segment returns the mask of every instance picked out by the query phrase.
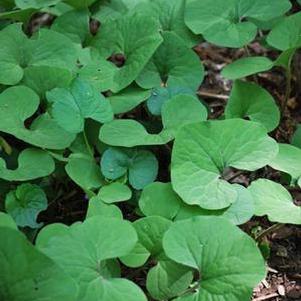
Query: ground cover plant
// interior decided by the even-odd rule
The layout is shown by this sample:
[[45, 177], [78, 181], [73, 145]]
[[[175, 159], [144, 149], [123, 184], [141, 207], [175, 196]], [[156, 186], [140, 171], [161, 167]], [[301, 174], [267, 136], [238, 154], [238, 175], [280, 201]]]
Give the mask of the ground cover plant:
[[301, 206], [301, 115], [300, 90], [301, 1], [274, 0], [1, 0], [0, 8], [0, 301], [133, 301], [159, 300], [196, 301], [301, 300]]

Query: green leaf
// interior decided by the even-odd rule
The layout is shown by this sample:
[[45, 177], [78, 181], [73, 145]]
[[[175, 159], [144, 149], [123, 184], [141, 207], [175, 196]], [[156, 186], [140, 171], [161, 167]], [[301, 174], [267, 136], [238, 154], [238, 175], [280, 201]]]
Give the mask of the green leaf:
[[0, 227], [0, 238], [1, 242], [0, 249], [0, 264], [1, 268], [0, 287], [0, 299], [4, 301], [33, 301], [53, 300], [60, 301], [72, 301], [76, 300], [78, 289], [76, 283], [66, 274], [64, 270], [58, 267], [54, 262], [31, 245], [24, 235], [14, 229]]
[[65, 131], [46, 113], [38, 116], [32, 123], [29, 129], [25, 127], [24, 122], [34, 114], [38, 110], [39, 104], [39, 97], [30, 89], [24, 86], [18, 86], [14, 87], [11, 87], [3, 91], [0, 95], [0, 131], [10, 134], [23, 141], [39, 147], [53, 149], [63, 149], [71, 144], [75, 137], [74, 135]]
[[227, 219], [236, 225], [240, 225], [245, 223], [249, 221], [253, 217], [254, 213], [254, 204], [252, 196], [250, 192], [244, 187], [238, 184], [233, 184], [232, 187], [236, 190], [237, 194], [237, 200], [228, 207], [224, 209], [216, 210], [207, 210], [197, 206], [188, 205], [184, 203], [181, 204], [181, 207], [176, 216], [174, 220], [181, 220], [190, 218], [196, 216], [221, 216]]
[[187, 204], [198, 205], [206, 209], [221, 209], [227, 207], [237, 199], [237, 193], [230, 183], [224, 180], [222, 176], [226, 168], [230, 167], [252, 171], [260, 168], [270, 163], [276, 155], [278, 151], [277, 143], [267, 135], [264, 127], [257, 123], [240, 119], [231, 119], [220, 121], [211, 121], [192, 124], [185, 126], [178, 132], [173, 149], [172, 156], [172, 160], [171, 175], [173, 188]]
[[123, 90], [118, 93], [108, 97], [109, 100], [111, 104], [114, 114], [118, 114], [125, 113], [132, 110], [133, 109], [150, 97], [151, 92], [149, 91], [151, 90], [144, 90], [134, 85], [132, 85], [127, 88]]
[[71, 10], [61, 15], [55, 19], [53, 24], [51, 27], [52, 30], [59, 32], [65, 35], [71, 39], [74, 42], [79, 44], [85, 41], [89, 34], [89, 14], [87, 10]]
[[292, 145], [297, 146], [295, 147], [301, 148], [301, 124], [299, 124], [298, 123], [297, 128], [293, 135], [292, 140]]
[[147, 185], [151, 183], [156, 179], [158, 171], [158, 162], [155, 156], [151, 152], [143, 150], [132, 149], [126, 150], [115, 148], [108, 148], [103, 154], [101, 161], [101, 170], [103, 175], [108, 179], [115, 180], [128, 173], [129, 182], [133, 188], [138, 189], [143, 189]]
[[121, 211], [117, 206], [104, 203], [100, 198], [96, 196], [97, 197], [92, 197], [89, 201], [89, 202], [86, 219], [95, 216], [100, 216], [110, 218], [124, 219]]
[[198, 56], [194, 51], [187, 47], [183, 40], [174, 33], [168, 32], [163, 32], [163, 43], [158, 48], [150, 61], [142, 71], [136, 81], [141, 87], [146, 89], [163, 86], [174, 87], [182, 86], [190, 88], [192, 91], [196, 91], [203, 80], [204, 76], [204, 68]]
[[145, 187], [142, 192], [139, 201], [139, 207], [142, 212], [145, 216], [160, 216], [164, 217], [168, 219], [173, 219], [177, 214], [180, 209], [181, 204], [181, 200], [178, 195], [174, 192], [172, 188], [171, 183], [154, 182]]
[[31, 148], [23, 150], [20, 154], [18, 158], [18, 167], [15, 169], [8, 169], [4, 160], [0, 158], [0, 178], [4, 179], [8, 181], [26, 181], [48, 176], [54, 171], [55, 167], [54, 161], [51, 156], [47, 153], [45, 151]]
[[251, 296], [253, 287], [259, 283], [265, 276], [265, 266], [264, 261], [254, 241], [246, 234], [225, 219], [217, 217], [198, 217], [174, 223], [166, 233], [163, 239], [163, 246], [167, 256], [171, 259], [179, 263], [195, 269], [200, 273], [201, 277], [194, 286], [196, 288], [176, 300], [211, 300], [234, 301], [249, 300]]
[[104, 186], [100, 189], [98, 193], [98, 197], [104, 202], [108, 204], [126, 201], [130, 199], [132, 195], [130, 188], [126, 185], [118, 182], [114, 182], [110, 184], [105, 186]]
[[226, 106], [225, 113], [225, 118], [244, 118], [248, 117], [253, 121], [258, 122], [265, 126], [268, 132], [274, 130], [278, 126], [280, 119], [280, 112], [272, 96], [269, 92], [257, 85], [253, 83], [240, 81], [235, 81], [235, 82], [232, 88], [231, 94]]
[[255, 57], [247, 57], [239, 59], [228, 65], [223, 69], [221, 75], [228, 79], [234, 80], [249, 76], [251, 75], [270, 70], [274, 65], [273, 60], [272, 62], [269, 58], [257, 56], [257, 57], [253, 56]]
[[27, 183], [18, 186], [16, 190], [12, 190], [6, 195], [5, 202], [5, 208], [8, 213], [13, 217], [17, 225], [21, 227], [39, 228], [43, 225], [37, 222], [37, 217], [40, 212], [46, 210], [48, 205], [47, 198], [43, 190], [38, 186]]
[[102, 185], [104, 181], [99, 168], [94, 159], [90, 156], [83, 154], [72, 154], [69, 156], [69, 160], [65, 168], [65, 169], [69, 177], [78, 185], [84, 189], [89, 190], [98, 188]]
[[[104, 268], [104, 265], [107, 260], [116, 258], [128, 254], [134, 247], [137, 241], [137, 235], [132, 225], [127, 221], [117, 219], [95, 216], [88, 219], [82, 223], [76, 224], [64, 230], [64, 233], [60, 232], [57, 236], [53, 232], [53, 236], [48, 240], [48, 244], [43, 244], [40, 249], [51, 258], [69, 274], [78, 283], [80, 290], [78, 300], [95, 300], [100, 299], [105, 301], [116, 300], [121, 300], [127, 295], [132, 301], [145, 301], [146, 299], [142, 291], [133, 283], [125, 279], [117, 278]], [[45, 231], [47, 231], [47, 227], [40, 232], [39, 236]], [[39, 237], [36, 244], [39, 246]]]
[[71, 133], [78, 133], [84, 131], [84, 123], [85, 119], [90, 118], [96, 121], [103, 123], [113, 120], [113, 113], [109, 101], [92, 86], [86, 81], [82, 79], [75, 79], [69, 89], [57, 88], [46, 93], [48, 101], [52, 104], [52, 110], [51, 112], [54, 119], [62, 128]]
[[202, 34], [207, 41], [220, 46], [231, 47], [235, 47], [239, 48], [251, 42], [255, 37], [257, 32], [257, 28], [255, 24], [251, 22], [250, 18], [267, 21], [282, 15], [291, 8], [291, 3], [287, 0], [277, 0], [273, 1], [273, 7], [271, 10], [271, 4], [270, 0], [246, 0], [242, 1], [238, 0], [218, 0], [213, 2], [210, 0], [204, 0], [200, 1], [196, 0], [187, 0], [186, 4], [185, 21], [188, 27], [196, 34]]
[[120, 258], [121, 262], [127, 266], [133, 268], [135, 268], [143, 266], [147, 261], [150, 255], [149, 251], [141, 244], [141, 243], [137, 242], [133, 250], [127, 255]]
[[295, 205], [292, 197], [290, 194], [282, 185], [266, 179], [259, 179], [252, 183], [248, 188], [253, 196], [254, 201], [255, 205], [255, 214], [258, 216], [262, 216], [267, 215], [270, 221], [280, 223], [301, 224], [301, 207]]
[[15, 230], [17, 230], [18, 229], [16, 224], [14, 220], [10, 215], [3, 212], [0, 212], [0, 228], [5, 227]]
[[269, 164], [273, 169], [279, 170], [288, 174], [294, 179], [292, 180], [298, 180], [301, 176], [301, 150], [298, 148], [288, 144], [279, 144], [279, 151], [277, 155]]
[[77, 0], [64, 0], [64, 2], [73, 7], [77, 9], [87, 8], [88, 7], [95, 2], [97, 1], [95, 0], [79, 0], [81, 1]]
[[153, 298], [157, 300], [165, 300], [170, 299], [179, 295], [185, 291], [191, 283], [193, 278], [192, 270], [184, 266], [169, 260], [165, 260], [163, 261], [159, 261], [157, 265], [149, 270], [147, 276], [147, 280], [146, 285], [147, 289]]
[[301, 45], [301, 12], [290, 15], [292, 16], [287, 17], [281, 22], [274, 27], [267, 37], [267, 41], [269, 45], [279, 50], [283, 51], [294, 48], [299, 48]]
[[162, 107], [162, 116], [163, 130], [158, 134], [152, 134], [148, 133], [144, 126], [135, 120], [125, 119], [113, 120], [113, 121], [102, 126], [100, 130], [99, 137], [101, 141], [109, 145], [117, 146], [129, 147], [147, 145], [156, 145], [165, 144], [173, 139], [177, 131], [186, 124], [202, 121], [207, 119], [207, 111], [197, 98], [191, 95], [183, 95], [185, 94], [175, 96], [165, 103]]
[[62, 0], [15, 0], [16, 6], [21, 9], [26, 9], [31, 8], [40, 9], [45, 7], [54, 5], [60, 2]]
[[106, 59], [113, 55], [120, 54], [124, 56], [125, 60], [125, 64], [121, 67], [116, 69], [112, 90], [114, 92], [118, 92], [133, 82], [147, 63], [157, 48], [162, 43], [162, 38], [159, 32], [157, 22], [151, 18], [145, 18], [145, 16], [141, 14], [136, 14], [132, 15], [126, 15], [116, 20], [111, 20], [102, 25], [100, 30], [92, 42], [92, 46], [98, 49], [101, 55]]

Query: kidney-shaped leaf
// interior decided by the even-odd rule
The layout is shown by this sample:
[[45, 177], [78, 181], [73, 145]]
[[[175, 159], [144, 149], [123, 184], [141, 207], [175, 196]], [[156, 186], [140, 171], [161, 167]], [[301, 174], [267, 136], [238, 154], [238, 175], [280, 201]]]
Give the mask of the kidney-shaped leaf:
[[226, 106], [225, 113], [226, 118], [244, 118], [248, 117], [250, 120], [258, 122], [264, 125], [268, 131], [271, 131], [277, 127], [279, 123], [280, 119], [280, 112], [272, 96], [264, 89], [257, 85], [253, 83], [246, 82], [240, 81], [236, 81], [233, 86], [230, 97], [228, 101]]
[[0, 227], [0, 264], [1, 268], [0, 285], [0, 299], [3, 301], [41, 301], [45, 300], [68, 301], [72, 301], [76, 300], [78, 289], [76, 284], [71, 277], [66, 274], [64, 270], [57, 265], [49, 258], [32, 246], [25, 236], [16, 230], [4, 227]]
[[13, 190], [8, 193], [5, 199], [5, 208], [8, 213], [13, 217], [15, 221], [18, 226], [23, 227], [39, 228], [42, 224], [37, 223], [37, 217], [39, 213], [47, 208], [47, 198], [44, 192], [38, 185], [34, 185], [27, 183], [18, 186], [16, 190]]
[[[163, 239], [163, 246], [167, 256], [171, 259], [179, 263], [198, 270], [200, 274], [200, 278], [192, 291], [176, 300], [198, 300], [202, 301], [211, 300], [236, 301], [249, 300], [251, 296], [252, 290], [265, 276], [265, 266], [264, 261], [254, 241], [245, 233], [225, 219], [217, 217], [196, 217], [191, 219], [174, 223], [166, 233]], [[215, 296], [219, 296], [217, 300]]]
[[[130, 281], [123, 279], [113, 277], [112, 273], [106, 270], [104, 266], [107, 260], [126, 255], [133, 249], [137, 241], [137, 235], [135, 230], [129, 222], [112, 218], [105, 218], [98, 216], [88, 218], [88, 219], [81, 224], [76, 224], [59, 232], [57, 236], [55, 232], [45, 241], [43, 233], [48, 230], [46, 226], [40, 233], [40, 248], [45, 253], [67, 272], [78, 284], [80, 288], [79, 300], [100, 300], [109, 301], [113, 300], [120, 301], [124, 300], [125, 296], [134, 301], [145, 301], [146, 299], [142, 291]], [[39, 246], [39, 237], [36, 244]], [[48, 236], [47, 231], [44, 235]]]
[[255, 215], [260, 216], [267, 215], [270, 221], [282, 223], [301, 224], [301, 207], [295, 205], [292, 198], [290, 194], [282, 185], [266, 179], [259, 179], [251, 184], [248, 189], [249, 189], [253, 197], [255, 206]]
[[230, 167], [252, 171], [260, 168], [270, 163], [272, 159], [276, 156], [278, 149], [277, 143], [267, 135], [264, 127], [257, 123], [240, 119], [231, 119], [220, 121], [210, 121], [187, 125], [181, 128], [176, 137], [172, 155], [172, 163], [171, 172], [172, 184], [174, 189], [186, 203], [198, 205], [206, 209], [219, 209], [227, 207], [237, 199], [237, 193], [231, 184], [221, 178], [225, 168]]
[[0, 131], [10, 134], [23, 141], [39, 147], [53, 149], [63, 149], [69, 146], [76, 136], [67, 132], [62, 128], [46, 113], [39, 116], [33, 121], [29, 129], [25, 127], [24, 122], [29, 118], [37, 111], [39, 104], [39, 98], [35, 92], [29, 88], [24, 86], [14, 86], [16, 87], [11, 87], [3, 91], [0, 95]]
[[0, 178], [4, 179], [8, 181], [26, 181], [31, 180], [50, 175], [54, 171], [55, 167], [54, 162], [52, 158], [49, 154], [42, 150], [34, 149], [24, 149], [20, 154], [18, 158], [18, 165], [17, 169], [10, 170], [6, 168], [6, 164], [4, 160], [0, 158]]

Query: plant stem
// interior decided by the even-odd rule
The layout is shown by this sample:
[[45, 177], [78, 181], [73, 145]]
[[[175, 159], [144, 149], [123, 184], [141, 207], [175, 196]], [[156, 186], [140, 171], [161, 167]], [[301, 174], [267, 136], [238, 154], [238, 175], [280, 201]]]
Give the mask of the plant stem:
[[286, 225], [284, 224], [277, 223], [259, 233], [257, 237], [256, 236], [256, 241], [260, 241], [261, 240], [265, 237], [271, 233], [284, 227]]
[[86, 134], [85, 130], [83, 130], [83, 135], [86, 146], [88, 151], [90, 155], [94, 158], [94, 153], [90, 145], [87, 137]]
[[287, 105], [289, 99], [291, 94], [291, 83], [292, 79], [291, 70], [291, 61], [289, 62], [289, 66], [286, 70], [286, 86], [285, 97], [281, 107], [282, 115], [284, 115]]

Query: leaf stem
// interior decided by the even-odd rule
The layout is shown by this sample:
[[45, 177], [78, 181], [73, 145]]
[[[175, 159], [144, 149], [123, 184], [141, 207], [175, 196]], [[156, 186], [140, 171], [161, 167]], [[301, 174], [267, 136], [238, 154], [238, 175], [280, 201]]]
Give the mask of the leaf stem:
[[283, 224], [277, 223], [268, 228], [260, 232], [256, 238], [255, 237], [256, 241], [260, 241], [265, 237], [273, 232], [274, 232], [284, 227], [287, 224]]
[[88, 151], [90, 155], [94, 158], [94, 153], [90, 145], [87, 137], [86, 134], [85, 130], [83, 130], [83, 135], [86, 146]]
[[287, 105], [289, 99], [291, 94], [291, 83], [292, 79], [291, 70], [291, 58], [288, 67], [287, 69], [286, 67], [286, 86], [285, 97], [281, 107], [282, 114], [284, 116]]

